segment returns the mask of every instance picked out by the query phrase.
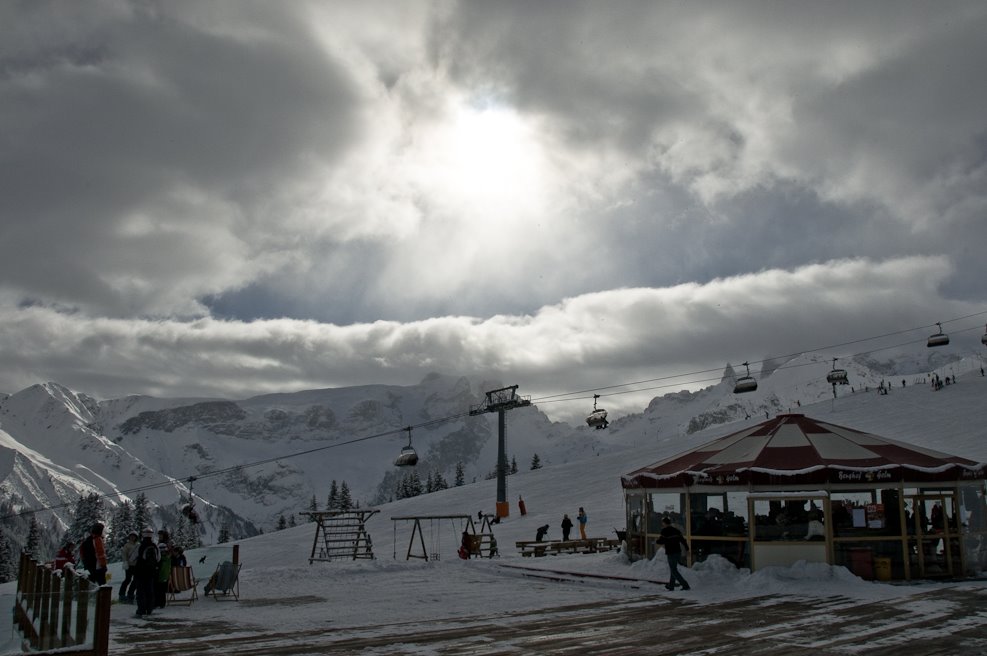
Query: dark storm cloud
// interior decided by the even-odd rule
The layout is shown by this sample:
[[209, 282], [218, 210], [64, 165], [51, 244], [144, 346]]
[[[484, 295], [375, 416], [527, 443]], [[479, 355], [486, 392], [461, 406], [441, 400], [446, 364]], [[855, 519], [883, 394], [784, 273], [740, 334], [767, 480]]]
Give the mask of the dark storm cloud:
[[[166, 3], [86, 5], [27, 3], [3, 25], [4, 40], [19, 45], [15, 52], [4, 52], [0, 82], [3, 127], [0, 186], [3, 218], [0, 270], [5, 281], [27, 293], [107, 313], [194, 311], [196, 295], [239, 284], [258, 246], [249, 242], [277, 232], [279, 217], [264, 214], [264, 203], [283, 192], [283, 184], [313, 160], [330, 161], [354, 138], [354, 93], [345, 73], [329, 59], [298, 17], [264, 4], [229, 6]], [[227, 262], [217, 262], [208, 249], [223, 252]], [[169, 298], [168, 287], [178, 287], [179, 293]]]

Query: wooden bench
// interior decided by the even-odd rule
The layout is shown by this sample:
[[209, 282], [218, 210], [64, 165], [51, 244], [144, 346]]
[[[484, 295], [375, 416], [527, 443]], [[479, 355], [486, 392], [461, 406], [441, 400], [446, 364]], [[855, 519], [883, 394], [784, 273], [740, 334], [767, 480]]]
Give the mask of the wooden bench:
[[563, 553], [595, 553], [619, 548], [620, 540], [605, 538], [589, 538], [585, 540], [580, 539], [563, 541], [516, 541], [516, 547], [523, 557], [539, 557], [547, 555], [557, 555]]

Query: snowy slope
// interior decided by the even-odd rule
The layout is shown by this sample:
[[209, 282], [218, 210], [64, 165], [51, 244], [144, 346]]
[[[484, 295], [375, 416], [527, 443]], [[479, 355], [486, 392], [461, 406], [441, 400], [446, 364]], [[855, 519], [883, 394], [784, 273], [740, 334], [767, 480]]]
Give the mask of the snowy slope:
[[[483, 400], [484, 391], [502, 386], [500, 382], [432, 375], [413, 387], [380, 385], [266, 395], [238, 401], [215, 399], [159, 399], [135, 396], [99, 402], [55, 384], [37, 385], [0, 401], [0, 475], [5, 491], [21, 496], [28, 508], [72, 503], [80, 491], [91, 489], [132, 498], [135, 490], [146, 489], [150, 500], [159, 505], [159, 522], [170, 525], [191, 476], [204, 521], [202, 540], [212, 542], [223, 520], [249, 533], [248, 520], [270, 531], [279, 516], [306, 510], [313, 495], [323, 508], [331, 480], [347, 481], [356, 500], [366, 507], [387, 475], [400, 476], [391, 463], [408, 436], [399, 428], [413, 424], [412, 442], [422, 457], [419, 472], [439, 471], [451, 484], [457, 461], [466, 464], [466, 482], [493, 485], [484, 479], [496, 466], [497, 414], [466, 417], [469, 407]], [[848, 370], [851, 386], [837, 386], [837, 399], [824, 377], [833, 365], [830, 357], [814, 353], [771, 363], [760, 376], [757, 392], [735, 396], [729, 368], [721, 383], [696, 392], [682, 391], [655, 398], [642, 413], [613, 419], [609, 429], [599, 431], [552, 421], [536, 406], [506, 412], [507, 453], [520, 467], [509, 487], [526, 479], [532, 455], [537, 454], [544, 465], [582, 470], [589, 463], [606, 463], [623, 451], [655, 454], [651, 460], [781, 412], [803, 412], [870, 431], [874, 407], [897, 408], [903, 398], [917, 397], [897, 415], [879, 420], [897, 431], [924, 424], [905, 418], [914, 409], [965, 392], [962, 385], [934, 394], [917, 384], [926, 374], [895, 375], [872, 371], [861, 361], [850, 359], [838, 365]], [[947, 362], [941, 375], [968, 372], [979, 379], [979, 358]], [[872, 392], [887, 376], [893, 392], [883, 397]], [[865, 425], [839, 421], [844, 415]], [[985, 422], [970, 420], [969, 431]], [[492, 511], [492, 499], [482, 509]]]

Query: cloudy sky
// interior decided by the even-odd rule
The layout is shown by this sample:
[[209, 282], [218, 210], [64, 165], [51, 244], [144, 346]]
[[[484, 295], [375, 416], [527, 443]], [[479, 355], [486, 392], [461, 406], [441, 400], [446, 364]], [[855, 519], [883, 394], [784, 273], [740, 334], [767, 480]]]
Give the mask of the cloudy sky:
[[494, 376], [534, 396], [600, 388], [798, 352], [910, 328], [919, 344], [936, 320], [971, 350], [979, 348], [987, 306], [987, 4], [982, 2], [670, 3], [642, 2], [178, 2], [93, 1], [0, 3], [0, 391], [52, 380], [103, 399], [133, 393], [242, 397], [256, 393], [373, 383], [414, 384], [429, 372]]

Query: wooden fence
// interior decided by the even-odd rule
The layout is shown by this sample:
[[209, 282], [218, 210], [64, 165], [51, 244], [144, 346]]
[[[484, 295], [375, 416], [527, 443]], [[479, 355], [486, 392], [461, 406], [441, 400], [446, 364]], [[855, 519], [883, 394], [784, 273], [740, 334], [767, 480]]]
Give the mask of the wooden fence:
[[14, 623], [22, 635], [24, 651], [34, 653], [59, 652], [77, 654], [81, 656], [108, 656], [110, 613], [112, 590], [110, 586], [98, 587], [69, 567], [55, 573], [49, 564], [41, 564], [26, 554], [21, 554], [14, 613]]

